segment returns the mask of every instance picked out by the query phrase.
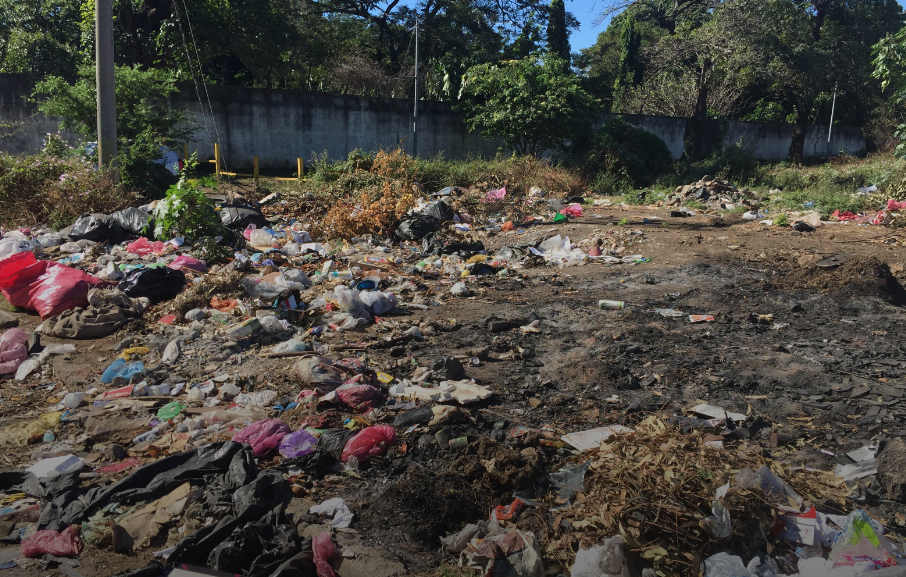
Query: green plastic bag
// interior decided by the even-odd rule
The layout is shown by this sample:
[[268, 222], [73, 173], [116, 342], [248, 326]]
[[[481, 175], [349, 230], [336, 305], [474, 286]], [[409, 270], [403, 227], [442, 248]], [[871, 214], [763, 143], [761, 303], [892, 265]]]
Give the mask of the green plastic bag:
[[557, 223], [568, 222], [568, 219], [569, 220], [567, 216], [559, 213], [558, 213], [554, 216], [553, 223]]
[[173, 401], [160, 408], [157, 414], [158, 418], [164, 421], [169, 421], [178, 415], [182, 409], [187, 408], [177, 401]]

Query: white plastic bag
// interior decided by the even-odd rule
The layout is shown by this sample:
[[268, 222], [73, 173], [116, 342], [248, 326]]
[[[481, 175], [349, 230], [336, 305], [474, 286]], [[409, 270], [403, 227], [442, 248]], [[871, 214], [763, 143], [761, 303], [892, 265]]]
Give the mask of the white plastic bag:
[[249, 241], [250, 245], [256, 248], [267, 249], [272, 248], [273, 240], [273, 235], [265, 230], [261, 229], [256, 229], [251, 231]]
[[364, 291], [359, 294], [360, 300], [371, 313], [375, 315], [382, 315], [397, 307], [399, 303], [398, 299], [394, 293], [387, 293], [376, 291]]
[[741, 558], [737, 556], [732, 556], [725, 552], [721, 552], [705, 559], [704, 564], [704, 573], [705, 577], [751, 577], [751, 574], [743, 563]]
[[606, 540], [603, 544], [594, 546], [590, 549], [581, 549], [577, 552], [575, 562], [572, 567], [570, 573], [572, 577], [629, 577], [629, 572], [625, 557], [625, 540], [620, 536], [615, 536]]

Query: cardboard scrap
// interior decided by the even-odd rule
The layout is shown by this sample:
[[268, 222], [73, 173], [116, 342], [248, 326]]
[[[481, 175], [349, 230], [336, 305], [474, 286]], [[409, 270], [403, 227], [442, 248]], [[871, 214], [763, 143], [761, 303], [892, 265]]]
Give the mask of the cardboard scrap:
[[568, 434], [561, 437], [563, 441], [581, 451], [587, 451], [596, 449], [604, 442], [613, 435], [631, 433], [635, 431], [631, 428], [620, 425], [612, 425], [599, 428], [578, 432]]
[[416, 400], [441, 402], [452, 400], [464, 404], [490, 398], [494, 392], [469, 380], [459, 381], [442, 381], [438, 387], [406, 386], [401, 393], [394, 394], [394, 396]]
[[727, 411], [719, 407], [712, 406], [707, 404], [699, 404], [692, 408], [691, 411], [699, 414], [718, 419], [722, 419], [729, 418], [735, 422], [740, 422], [746, 420], [747, 416], [743, 414]]

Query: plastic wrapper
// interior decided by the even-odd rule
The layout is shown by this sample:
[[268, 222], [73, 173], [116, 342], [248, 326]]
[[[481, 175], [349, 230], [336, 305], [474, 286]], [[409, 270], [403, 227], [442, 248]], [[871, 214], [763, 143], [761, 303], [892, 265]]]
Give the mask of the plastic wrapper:
[[163, 242], [159, 241], [152, 242], [144, 237], [139, 237], [141, 238], [127, 244], [127, 250], [131, 253], [143, 256], [149, 255], [153, 253], [158, 255], [163, 254], [166, 250], [167, 245]]
[[178, 255], [167, 267], [178, 271], [187, 268], [199, 272], [205, 272], [207, 268], [204, 262], [186, 255]]
[[311, 349], [308, 343], [298, 340], [296, 338], [280, 343], [272, 347], [271, 352], [276, 353], [280, 353], [303, 352]]
[[18, 328], [14, 328], [4, 332], [0, 339], [0, 375], [15, 373], [20, 364], [27, 358], [28, 354], [27, 344], [28, 336], [24, 331]]
[[186, 406], [177, 401], [172, 401], [158, 410], [157, 415], [160, 420], [164, 421], [168, 421], [179, 415], [180, 411], [184, 409]]
[[281, 455], [287, 458], [294, 458], [301, 457], [310, 453], [315, 449], [318, 442], [317, 438], [306, 430], [300, 430], [284, 436], [279, 445], [279, 451]]
[[359, 295], [360, 300], [368, 311], [374, 315], [381, 315], [385, 314], [398, 306], [399, 302], [395, 294], [391, 293], [386, 293], [378, 291], [362, 291]]
[[11, 425], [0, 430], [0, 446], [7, 444], [24, 445], [31, 439], [38, 440], [48, 431], [56, 431], [59, 425], [63, 413], [57, 412], [49, 412], [41, 415], [35, 420]]
[[41, 254], [43, 246], [39, 243], [26, 240], [21, 240], [10, 238], [5, 238], [0, 241], [0, 260], [4, 259], [13, 255], [25, 252], [33, 252], [37, 251], [37, 254]]
[[901, 552], [880, 532], [880, 525], [876, 528], [868, 514], [862, 509], [856, 509], [847, 516], [846, 522], [841, 532], [834, 540], [829, 559], [835, 562], [835, 566], [851, 566], [861, 562], [870, 561], [874, 563], [876, 568], [892, 567], [897, 565], [897, 557], [902, 556]]
[[283, 421], [279, 419], [265, 419], [256, 422], [243, 429], [233, 437], [233, 441], [239, 443], [246, 443], [252, 446], [254, 457], [259, 457], [278, 447], [284, 436], [290, 432], [288, 425]]
[[81, 527], [77, 525], [72, 525], [60, 532], [49, 530], [42, 530], [23, 540], [21, 545], [23, 555], [27, 557], [38, 557], [45, 554], [61, 557], [74, 557], [80, 554], [84, 545], [80, 538]]
[[581, 549], [577, 552], [575, 561], [571, 569], [571, 577], [629, 577], [630, 575], [625, 557], [625, 540], [620, 536], [615, 536], [605, 540], [603, 544], [594, 546], [590, 549]]
[[186, 284], [186, 277], [182, 271], [164, 267], [157, 268], [143, 268], [134, 271], [117, 287], [127, 295], [134, 298], [145, 297], [155, 304], [166, 300], [172, 300], [182, 291]]
[[270, 232], [260, 229], [255, 229], [251, 231], [248, 241], [250, 245], [257, 248], [266, 249], [273, 248], [274, 237]]
[[382, 425], [377, 425], [363, 429], [347, 442], [340, 459], [345, 464], [349, 458], [355, 456], [360, 463], [373, 456], [382, 456], [396, 441], [396, 434], [395, 430], [392, 426]]
[[269, 408], [277, 397], [277, 392], [272, 390], [264, 390], [254, 392], [237, 394], [234, 400], [236, 404], [242, 407], [256, 407]]
[[704, 573], [705, 577], [751, 577], [751, 574], [740, 557], [731, 555], [727, 553], [723, 552], [711, 556], [704, 560], [704, 564], [705, 568]]
[[339, 554], [335, 545], [332, 540], [332, 536], [330, 532], [325, 532], [312, 538], [312, 546], [317, 573], [318, 577], [338, 577], [331, 564], [336, 562], [339, 558]]
[[100, 379], [102, 383], [109, 384], [113, 382], [114, 378], [119, 377], [129, 379], [134, 375], [141, 373], [144, 369], [144, 364], [140, 361], [128, 363], [123, 358], [118, 358], [106, 368]]
[[383, 393], [378, 389], [369, 385], [353, 385], [351, 386], [344, 386], [336, 391], [336, 396], [345, 404], [360, 414], [366, 413], [381, 405], [384, 399]]
[[583, 214], [582, 206], [578, 203], [574, 203], [558, 212], [564, 215], [571, 217], [581, 217]]

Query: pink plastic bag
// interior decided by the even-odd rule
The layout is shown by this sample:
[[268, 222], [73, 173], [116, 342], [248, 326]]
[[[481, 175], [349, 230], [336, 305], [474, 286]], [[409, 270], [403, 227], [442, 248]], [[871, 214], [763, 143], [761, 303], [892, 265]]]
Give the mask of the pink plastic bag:
[[236, 442], [250, 444], [252, 447], [254, 456], [259, 457], [278, 447], [284, 436], [290, 432], [290, 428], [283, 420], [277, 419], [266, 419], [253, 423], [235, 435], [232, 440]]
[[906, 201], [899, 202], [893, 199], [889, 199], [887, 205], [887, 209], [892, 211], [895, 210], [902, 210], [906, 209]]
[[16, 328], [5, 331], [0, 338], [0, 375], [15, 373], [18, 367], [27, 357], [27, 346], [28, 336], [23, 330]]
[[384, 397], [382, 392], [378, 389], [369, 385], [356, 385], [346, 389], [338, 390], [336, 394], [340, 401], [352, 408], [358, 413], [363, 414], [372, 410], [378, 406], [382, 402]]
[[206, 272], [206, 266], [204, 262], [185, 255], [180, 255], [173, 260], [168, 266], [168, 268], [179, 270], [186, 268], [200, 272]]
[[72, 525], [61, 532], [49, 530], [41, 530], [21, 542], [23, 555], [27, 557], [38, 557], [44, 554], [49, 554], [60, 557], [71, 557], [78, 556], [83, 548], [83, 541], [79, 538], [81, 525]]
[[341, 456], [341, 460], [344, 464], [350, 457], [355, 456], [360, 463], [370, 457], [383, 455], [396, 441], [396, 434], [395, 430], [392, 426], [384, 425], [378, 425], [365, 428], [349, 440], [344, 448]]
[[575, 203], [561, 210], [559, 213], [570, 217], [581, 217], [583, 214], [582, 205]]
[[113, 286], [113, 283], [108, 283], [75, 269], [49, 261], [37, 261], [33, 253], [23, 251], [0, 261], [0, 289], [12, 305], [36, 311], [45, 319], [76, 307], [88, 307], [87, 293], [91, 288]]
[[487, 193], [485, 201], [490, 202], [499, 201], [504, 199], [506, 195], [506, 187], [504, 186], [498, 189], [492, 190]]
[[324, 532], [312, 538], [312, 547], [314, 560], [318, 577], [338, 577], [331, 564], [338, 556], [336, 545], [332, 542], [332, 537], [330, 532]]
[[146, 237], [141, 237], [135, 241], [128, 244], [126, 249], [131, 253], [143, 256], [153, 253], [158, 254], [163, 254], [166, 249], [166, 244], [160, 241], [150, 242]]

